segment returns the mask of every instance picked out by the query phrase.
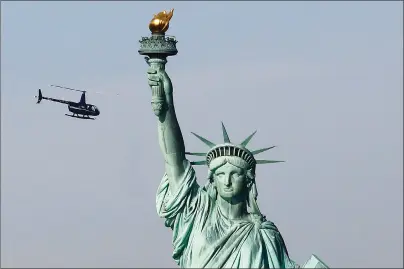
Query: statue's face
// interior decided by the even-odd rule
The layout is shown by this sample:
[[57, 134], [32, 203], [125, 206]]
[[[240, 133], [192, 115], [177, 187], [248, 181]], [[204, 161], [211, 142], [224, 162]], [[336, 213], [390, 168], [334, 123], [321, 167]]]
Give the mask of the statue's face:
[[154, 101], [150, 104], [152, 105], [152, 109], [154, 113], [156, 116], [160, 116], [162, 114], [164, 102], [160, 101]]
[[218, 193], [223, 199], [227, 200], [236, 198], [241, 197], [245, 194], [247, 183], [246, 171], [229, 163], [226, 163], [215, 171], [213, 175], [215, 185]]

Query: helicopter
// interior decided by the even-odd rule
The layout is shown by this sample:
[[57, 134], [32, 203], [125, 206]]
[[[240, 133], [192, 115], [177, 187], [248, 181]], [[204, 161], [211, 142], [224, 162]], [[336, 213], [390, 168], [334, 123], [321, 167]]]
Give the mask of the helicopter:
[[42, 93], [41, 89], [38, 89], [38, 96], [34, 96], [37, 98], [37, 104], [39, 104], [42, 100], [43, 99], [55, 102], [66, 104], [68, 105], [68, 110], [73, 113], [71, 114], [64, 114], [67, 116], [73, 117], [81, 119], [90, 119], [94, 120], [96, 118], [89, 117], [91, 116], [95, 117], [100, 115], [100, 111], [99, 110], [95, 105], [86, 103], [86, 91], [74, 89], [66, 87], [55, 85], [51, 85], [49, 86], [55, 87], [76, 91], [82, 92], [82, 94], [79, 102], [67, 101], [43, 96]]

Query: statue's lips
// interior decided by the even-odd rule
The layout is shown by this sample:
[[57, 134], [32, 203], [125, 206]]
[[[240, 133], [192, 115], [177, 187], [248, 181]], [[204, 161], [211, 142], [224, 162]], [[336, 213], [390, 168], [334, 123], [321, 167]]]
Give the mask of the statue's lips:
[[231, 192], [234, 190], [231, 188], [224, 188], [223, 191], [226, 192]]

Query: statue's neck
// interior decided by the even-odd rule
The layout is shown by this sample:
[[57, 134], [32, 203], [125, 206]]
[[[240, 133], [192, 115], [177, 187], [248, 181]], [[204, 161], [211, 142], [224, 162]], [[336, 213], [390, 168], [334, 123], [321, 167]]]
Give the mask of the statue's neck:
[[223, 215], [229, 219], [234, 220], [238, 220], [245, 219], [248, 215], [247, 209], [246, 202], [247, 201], [243, 200], [238, 201], [233, 199], [232, 201], [226, 200], [221, 197], [218, 195], [216, 203], [220, 210]]

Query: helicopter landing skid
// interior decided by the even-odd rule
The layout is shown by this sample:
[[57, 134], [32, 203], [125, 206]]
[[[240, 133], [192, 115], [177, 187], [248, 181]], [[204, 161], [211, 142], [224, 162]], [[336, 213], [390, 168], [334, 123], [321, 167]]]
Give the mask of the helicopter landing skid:
[[82, 117], [74, 115], [75, 114], [71, 115], [73, 114], [64, 114], [67, 116], [74, 117], [80, 119], [89, 119], [94, 120], [96, 119], [88, 116], [82, 116]]

